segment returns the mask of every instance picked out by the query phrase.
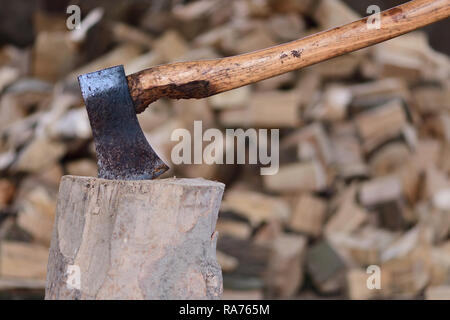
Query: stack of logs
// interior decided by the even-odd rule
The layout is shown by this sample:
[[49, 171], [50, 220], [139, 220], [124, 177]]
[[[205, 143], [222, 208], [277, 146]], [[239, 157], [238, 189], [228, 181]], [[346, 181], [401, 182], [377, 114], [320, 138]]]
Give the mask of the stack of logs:
[[[261, 176], [258, 165], [174, 165], [163, 177], [201, 177], [227, 183], [217, 228], [219, 232], [218, 259], [223, 268], [224, 298], [239, 299], [336, 297], [354, 299], [401, 298], [450, 298], [450, 63], [448, 57], [431, 49], [423, 32], [415, 32], [390, 41], [307, 68], [202, 100], [159, 100], [138, 117], [141, 125], [153, 148], [169, 163], [171, 150], [176, 143], [170, 139], [173, 130], [180, 128], [192, 130], [194, 120], [201, 120], [204, 128], [280, 128], [280, 168], [276, 175]], [[150, 5], [138, 15], [140, 23], [131, 26], [123, 13], [108, 7], [94, 9], [84, 18], [81, 30], [67, 31], [65, 12], [53, 13], [38, 9], [33, 15], [34, 42], [26, 49], [6, 44], [0, 50], [0, 297], [20, 296], [33, 291], [42, 297], [59, 181], [63, 174], [96, 176], [95, 154], [89, 124], [76, 79], [76, 75], [123, 63], [128, 74], [162, 63], [213, 58], [243, 53], [295, 39], [357, 19], [359, 15], [338, 0], [307, 1], [285, 0], [201, 0], [173, 5]], [[381, 271], [381, 289], [368, 290], [366, 268], [371, 265], [379, 266]], [[128, 9], [141, 5], [146, 1], [129, 1]]]

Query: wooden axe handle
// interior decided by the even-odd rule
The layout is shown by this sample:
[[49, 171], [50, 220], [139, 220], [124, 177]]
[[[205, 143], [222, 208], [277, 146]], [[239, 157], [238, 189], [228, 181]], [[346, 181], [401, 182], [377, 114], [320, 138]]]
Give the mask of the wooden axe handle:
[[245, 54], [220, 59], [175, 63], [153, 67], [127, 76], [130, 93], [135, 105], [137, 114], [141, 112], [152, 102], [162, 97], [178, 99], [187, 98], [203, 98], [272, 77], [382, 42], [448, 17], [450, 13], [450, 0], [414, 0], [382, 12], [380, 29], [368, 29], [367, 17], [351, 23], [284, 44]]

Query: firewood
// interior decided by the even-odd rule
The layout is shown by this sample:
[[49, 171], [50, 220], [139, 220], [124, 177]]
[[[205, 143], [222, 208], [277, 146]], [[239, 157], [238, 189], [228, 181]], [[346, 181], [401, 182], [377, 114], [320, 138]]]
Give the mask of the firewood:
[[68, 175], [87, 176], [89, 176], [93, 177], [97, 176], [97, 165], [93, 160], [87, 159], [78, 159], [80, 160], [69, 161], [71, 162], [66, 163], [65, 167]]
[[45, 280], [47, 270], [48, 248], [44, 246], [36, 244], [31, 244], [22, 242], [1, 240], [0, 245], [0, 278], [11, 278], [28, 279]]
[[287, 203], [283, 199], [251, 191], [235, 190], [230, 190], [225, 193], [224, 200], [222, 206], [222, 210], [229, 210], [248, 219], [253, 226], [258, 226], [261, 222], [274, 220], [285, 221], [290, 217], [290, 209]]
[[407, 85], [403, 80], [394, 78], [387, 78], [384, 79], [373, 81], [366, 83], [353, 85], [348, 87], [352, 94], [353, 98], [350, 109], [352, 114], [356, 114], [368, 108], [382, 104], [397, 98], [407, 101], [409, 100], [410, 96]]
[[137, 115], [140, 126], [144, 132], [150, 132], [157, 127], [162, 125], [168, 121], [173, 113], [173, 109], [171, 103], [167, 101], [163, 100], [158, 100], [152, 104], [152, 108], [148, 108], [143, 112]]
[[326, 234], [339, 233], [347, 233], [351, 232], [355, 230], [363, 223], [368, 220], [368, 213], [365, 209], [361, 207], [356, 203], [356, 199], [357, 185], [353, 184], [344, 190], [340, 198], [339, 203], [337, 209], [333, 214], [328, 220], [326, 224], [324, 229]]
[[14, 46], [6, 44], [0, 50], [0, 65], [18, 70], [20, 75], [25, 75], [30, 73], [30, 68], [31, 58], [30, 60], [31, 53], [29, 49], [24, 49], [18, 48]]
[[438, 87], [434, 86], [424, 86], [418, 88], [414, 90], [413, 94], [414, 100], [417, 105], [418, 109], [420, 113], [425, 114], [436, 113], [444, 109], [450, 110], [450, 91], [443, 88]]
[[55, 215], [56, 201], [56, 195], [50, 190], [37, 184], [39, 182], [30, 180], [21, 185], [21, 190], [19, 190], [20, 199], [17, 204], [18, 208], [18, 215], [17, 224], [23, 229], [30, 233], [36, 241], [48, 246], [50, 245], [52, 229]]
[[0, 179], [0, 211], [2, 210], [11, 203], [16, 191], [15, 185], [10, 181], [7, 179]]
[[351, 53], [346, 55], [345, 55], [334, 58], [311, 67], [314, 71], [324, 78], [331, 79], [344, 79], [350, 77], [356, 73], [363, 58], [360, 54], [356, 53]]
[[369, 161], [371, 172], [373, 176], [380, 176], [389, 174], [395, 171], [407, 163], [410, 156], [411, 156], [411, 152], [407, 145], [403, 143], [399, 142], [392, 142], [384, 146], [380, 149], [371, 157]]
[[[47, 134], [52, 138], [57, 139], [88, 139], [92, 137], [92, 133], [90, 128], [88, 116], [85, 108], [79, 108], [75, 109], [68, 110], [63, 116], [50, 123], [46, 130]], [[61, 105], [63, 103], [60, 99]], [[70, 103], [71, 101], [67, 102]]]
[[10, 278], [1, 278], [0, 276], [0, 292], [2, 291], [13, 290], [19, 290], [23, 289], [30, 290], [36, 289], [34, 290], [42, 290], [42, 292], [45, 288], [45, 280], [33, 279]]
[[238, 290], [224, 289], [223, 295], [222, 296], [222, 300], [262, 300], [263, 298], [263, 294], [262, 290], [250, 290], [242, 291]]
[[422, 188], [422, 198], [427, 199], [431, 199], [432, 196], [441, 190], [446, 189], [450, 187], [450, 179], [444, 174], [434, 165], [430, 165], [425, 169], [424, 176], [424, 180]]
[[427, 239], [423, 239], [423, 232], [419, 226], [416, 226], [398, 238], [390, 244], [385, 248], [383, 250], [380, 256], [381, 261], [388, 261], [396, 259], [405, 257], [421, 244], [422, 241]]
[[232, 273], [224, 275], [224, 287], [227, 288], [244, 290], [259, 289], [263, 287], [263, 278], [268, 269], [271, 252], [270, 247], [256, 244], [248, 240], [243, 240], [234, 238], [227, 236], [218, 238], [217, 249], [226, 254], [234, 257], [238, 259], [239, 263], [235, 270]]
[[447, 284], [450, 279], [450, 242], [447, 241], [442, 244], [436, 247], [431, 248], [429, 255], [428, 263], [430, 268], [430, 279], [429, 286], [438, 286]]
[[60, 142], [52, 141], [48, 137], [43, 136], [35, 139], [28, 144], [21, 152], [17, 160], [13, 165], [13, 169], [17, 171], [36, 172], [52, 165], [61, 158], [64, 154], [66, 150], [66, 146]]
[[446, 209], [442, 210], [435, 206], [432, 200], [432, 203], [426, 203], [422, 202], [417, 205], [415, 212], [418, 223], [422, 229], [424, 229], [423, 233], [427, 236], [422, 238], [428, 239], [428, 242], [440, 243], [446, 239], [450, 231], [450, 220], [448, 217], [448, 212]]
[[314, 12], [314, 19], [318, 22], [322, 29], [327, 29], [342, 25], [359, 19], [361, 17], [359, 15], [343, 2], [338, 0], [321, 0], [318, 6]]
[[290, 13], [295, 12], [299, 13], [304, 14], [310, 13], [315, 4], [313, 0], [269, 0], [269, 4], [275, 11], [285, 13]]
[[[96, 28], [94, 27], [99, 24], [103, 17], [105, 12], [104, 8], [98, 7], [91, 10], [83, 19], [78, 26], [78, 27], [71, 31], [69, 38], [75, 48], [78, 50], [81, 45], [84, 44], [89, 45], [85, 38], [88, 38], [88, 32], [95, 32]], [[107, 38], [109, 37], [102, 33], [102, 38]]]
[[338, 171], [339, 176], [345, 179], [349, 179], [355, 177], [366, 176], [369, 174], [369, 170], [363, 158], [363, 152], [359, 141], [356, 135], [356, 131], [354, 126], [351, 124], [349, 125], [339, 126], [335, 127], [330, 137], [334, 160]]
[[319, 162], [312, 161], [308, 162], [290, 164], [280, 167], [278, 173], [274, 175], [269, 175], [263, 176], [263, 180], [265, 187], [269, 190], [277, 192], [319, 191], [324, 189], [328, 186], [327, 176], [322, 166]]
[[450, 300], [450, 286], [446, 285], [448, 286], [436, 286], [427, 288], [425, 292], [425, 299], [430, 300]]
[[396, 137], [401, 134], [403, 128], [407, 123], [407, 116], [400, 100], [394, 100], [384, 105], [371, 110], [366, 111], [360, 114], [355, 118], [355, 122], [359, 135], [363, 142], [363, 147], [366, 153], [371, 152], [375, 148], [388, 140]]
[[202, 47], [198, 48], [194, 48], [186, 52], [186, 53], [179, 57], [180, 62], [181, 61], [186, 61], [205, 60], [216, 59], [221, 57], [213, 48], [207, 47]]
[[331, 121], [337, 121], [345, 119], [347, 115], [347, 108], [351, 101], [352, 97], [351, 91], [347, 87], [333, 86], [329, 86], [324, 92], [319, 102], [306, 112], [305, 116], [312, 119], [316, 120]]
[[[298, 111], [299, 103], [299, 99], [297, 94], [291, 92], [287, 93], [279, 91], [272, 91], [268, 92], [259, 92], [254, 94], [251, 99], [248, 106], [240, 109], [226, 110], [222, 111], [218, 120], [225, 126], [262, 127], [267, 128], [296, 127], [299, 123], [299, 116]], [[274, 106], [277, 106], [278, 112], [274, 114], [273, 111]]]
[[34, 54], [33, 75], [39, 78], [52, 82], [56, 81], [72, 70], [75, 64], [75, 53], [69, 43], [65, 32], [39, 32], [37, 36], [34, 48]]
[[307, 270], [311, 277], [314, 284], [321, 293], [330, 293], [339, 290], [343, 285], [346, 267], [344, 262], [341, 257], [337, 254], [327, 241], [321, 241], [308, 249], [306, 259], [306, 264]]
[[393, 232], [368, 226], [358, 230], [351, 234], [347, 233], [333, 233], [327, 234], [327, 238], [341, 255], [341, 256], [346, 258], [349, 264], [355, 264], [356, 266], [379, 265], [382, 263], [381, 256], [384, 250], [398, 238]]
[[218, 49], [222, 51], [231, 53], [235, 44], [235, 40], [237, 36], [237, 32], [236, 28], [231, 25], [227, 24], [227, 25], [220, 26], [201, 34], [195, 38], [193, 42], [196, 46], [205, 47], [212, 47]]
[[[246, 240], [244, 239], [250, 239], [250, 237], [252, 232], [252, 228], [248, 223], [244, 222], [237, 221], [232, 219], [221, 218], [217, 223], [216, 228], [220, 236], [229, 236], [238, 239]], [[223, 208], [223, 203], [222, 206]]]
[[306, 248], [307, 240], [301, 236], [286, 234], [281, 234], [276, 238], [272, 244], [272, 252], [267, 273], [267, 297], [287, 299], [288, 298], [293, 297], [303, 283], [303, 266], [306, 253]]
[[270, 47], [276, 45], [276, 43], [262, 26], [258, 26], [248, 34], [240, 38], [235, 39], [234, 50], [232, 51], [236, 54], [242, 54]]
[[126, 64], [124, 64], [124, 67], [126, 74], [131, 74], [139, 71], [143, 69], [149, 68], [153, 66], [161, 64], [164, 60], [162, 55], [159, 53], [152, 50], [140, 55], [135, 57], [131, 60], [130, 61], [126, 61]]
[[162, 58], [164, 62], [172, 62], [176, 60], [188, 51], [189, 47], [185, 40], [183, 38], [177, 31], [173, 30], [168, 30], [159, 38], [154, 42], [153, 50], [159, 54]]
[[295, 231], [304, 233], [313, 237], [317, 237], [321, 234], [327, 208], [326, 203], [322, 200], [316, 197], [314, 197], [308, 194], [302, 194], [299, 198], [297, 203], [293, 211], [289, 224], [290, 228]]
[[113, 66], [126, 63], [139, 56], [141, 52], [140, 46], [129, 44], [125, 44], [119, 46], [113, 50], [83, 66], [68, 74], [65, 79], [69, 86], [73, 87], [77, 85], [76, 80], [78, 75], [96, 71], [102, 69]]
[[53, 190], [57, 190], [61, 179], [64, 174], [63, 168], [62, 165], [58, 164], [54, 164], [53, 166], [41, 171], [40, 173], [35, 176], [36, 180], [41, 184], [47, 186], [51, 189]]
[[236, 258], [226, 254], [220, 251], [217, 251], [216, 254], [217, 259], [219, 264], [220, 264], [222, 271], [222, 272], [227, 273], [231, 272], [235, 270], [239, 263], [239, 262]]
[[330, 165], [333, 161], [333, 154], [328, 136], [321, 124], [314, 123], [296, 131], [282, 139], [280, 146], [281, 151], [285, 151], [292, 147], [297, 147], [297, 151], [298, 159], [302, 161], [316, 160], [320, 161], [323, 166]]
[[[295, 85], [294, 90], [298, 93], [301, 107], [304, 108], [314, 103], [319, 95], [322, 78], [318, 73], [313, 70], [309, 69], [305, 69], [299, 72], [298, 80]], [[305, 111], [305, 118], [307, 118], [307, 114], [308, 108]]]
[[347, 284], [348, 295], [351, 300], [366, 300], [379, 298], [380, 294], [380, 290], [374, 289], [369, 289], [367, 285], [367, 281], [371, 274], [366, 272], [363, 270], [354, 268], [348, 271], [346, 276]]
[[273, 15], [268, 21], [267, 26], [269, 31], [273, 36], [274, 38], [284, 42], [298, 39], [301, 35], [305, 27], [305, 23], [302, 19], [300, 15], [290, 13], [285, 15]]
[[33, 15], [33, 28], [36, 33], [47, 31], [48, 32], [63, 31], [67, 31], [66, 22], [66, 18], [63, 14], [59, 13], [49, 12], [41, 10], [36, 10]]
[[438, 165], [439, 158], [442, 148], [442, 144], [440, 141], [432, 139], [421, 139], [418, 143], [413, 156], [412, 160], [419, 170], [424, 171], [428, 166]]
[[154, 39], [147, 33], [141, 30], [124, 23], [116, 22], [112, 24], [111, 30], [115, 41], [125, 43], [131, 43], [140, 45], [145, 47], [150, 48], [154, 45]]
[[387, 228], [394, 230], [402, 229], [406, 223], [405, 218], [404, 207], [405, 207], [401, 180], [396, 176], [385, 176], [379, 178], [373, 179], [367, 182], [362, 185], [359, 194], [359, 199], [362, 205], [369, 208], [373, 208], [378, 212], [378, 216], [381, 224]]
[[426, 257], [420, 256], [421, 247], [417, 249], [417, 250], [402, 258], [391, 260], [381, 265], [380, 267], [382, 271], [381, 281], [382, 293], [385, 298], [400, 297], [398, 298], [410, 299], [419, 295], [424, 289], [430, 278], [429, 269], [426, 262]]
[[258, 82], [255, 85], [256, 90], [261, 91], [270, 91], [280, 89], [291, 86], [295, 81], [295, 77], [294, 73], [286, 73], [282, 75], [281, 75]]
[[172, 148], [176, 143], [170, 139], [173, 131], [180, 128], [185, 128], [185, 122], [177, 118], [170, 120], [148, 132], [144, 132], [148, 141], [150, 141], [153, 148], [164, 161], [166, 163], [171, 163], [171, 152]]
[[209, 98], [208, 99], [211, 105], [215, 109], [221, 109], [238, 108], [242, 108], [246, 107], [246, 106], [249, 101], [251, 96], [251, 91], [249, 86], [245, 86], [240, 88], [215, 95]]
[[431, 50], [426, 37], [424, 33], [420, 32], [414, 32], [383, 43], [378, 46], [374, 47], [374, 59], [379, 66], [380, 72], [379, 77], [395, 77], [402, 78], [410, 83], [414, 83], [420, 79], [435, 80], [439, 81], [448, 77], [449, 68], [448, 63], [448, 57], [439, 55]]
[[424, 124], [424, 129], [434, 136], [437, 136], [443, 140], [448, 143], [450, 142], [450, 114], [446, 112], [442, 112], [427, 118]]
[[252, 237], [252, 240], [257, 244], [269, 246], [282, 234], [283, 230], [283, 226], [282, 222], [274, 220], [270, 220], [272, 221], [267, 222], [257, 229]]
[[446, 188], [439, 191], [433, 195], [432, 202], [433, 207], [439, 210], [446, 211], [450, 211], [450, 188]]
[[[217, 235], [214, 230], [224, 186], [223, 184], [200, 179], [182, 179], [123, 181], [71, 176], [64, 176], [61, 182], [55, 224], [50, 252], [45, 299], [141, 299], [200, 298], [219, 299], [222, 291], [221, 271], [216, 259], [215, 250]], [[81, 282], [67, 287], [65, 272], [72, 266], [77, 266], [81, 276]], [[156, 255], [144, 254], [150, 249], [161, 253]], [[182, 240], [187, 236], [191, 237], [189, 241]], [[122, 288], [119, 292], [117, 286]]]
[[15, 81], [19, 78], [20, 74], [19, 69], [7, 66], [6, 66], [0, 68], [0, 93], [6, 87]]
[[2, 96], [0, 100], [0, 128], [7, 128], [13, 126], [17, 122], [21, 121], [32, 109], [42, 110], [47, 107], [46, 102], [50, 95], [50, 86], [40, 81], [32, 80], [20, 80], [7, 88]]

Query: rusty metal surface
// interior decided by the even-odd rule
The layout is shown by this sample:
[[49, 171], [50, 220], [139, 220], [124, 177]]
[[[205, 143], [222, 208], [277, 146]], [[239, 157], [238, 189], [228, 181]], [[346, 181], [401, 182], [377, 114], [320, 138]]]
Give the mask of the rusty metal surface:
[[166, 171], [168, 167], [159, 157], [148, 143], [139, 125], [129, 92], [123, 66], [117, 66], [79, 76], [78, 79], [87, 110], [93, 134], [98, 162], [98, 176], [101, 178], [119, 180], [142, 180], [155, 178]]

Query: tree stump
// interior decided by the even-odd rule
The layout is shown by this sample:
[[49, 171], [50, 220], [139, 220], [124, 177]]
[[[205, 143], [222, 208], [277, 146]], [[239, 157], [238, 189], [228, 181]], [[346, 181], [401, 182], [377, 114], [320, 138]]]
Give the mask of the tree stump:
[[216, 258], [216, 243], [218, 233], [214, 230], [224, 189], [224, 184], [201, 179], [177, 179], [126, 181], [108, 180], [90, 177], [64, 176], [61, 181], [48, 265], [46, 289], [46, 299], [220, 299], [222, 292], [222, 273]]

